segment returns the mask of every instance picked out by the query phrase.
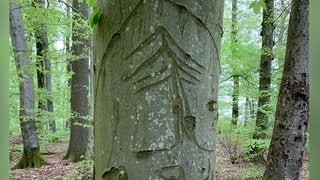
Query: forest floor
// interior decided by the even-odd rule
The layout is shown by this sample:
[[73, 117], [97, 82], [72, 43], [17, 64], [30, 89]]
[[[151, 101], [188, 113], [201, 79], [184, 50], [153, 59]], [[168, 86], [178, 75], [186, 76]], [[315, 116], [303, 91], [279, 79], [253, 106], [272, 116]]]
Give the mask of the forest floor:
[[[65, 180], [69, 180], [79, 179], [79, 177], [82, 173], [82, 169], [84, 166], [79, 163], [74, 163], [67, 160], [62, 160], [67, 150], [68, 145], [68, 141], [62, 141], [60, 142], [56, 142], [49, 144], [43, 148], [42, 155], [45, 160], [51, 164], [37, 168], [31, 168], [15, 170], [10, 170], [10, 179], [15, 180], [57, 180], [61, 179]], [[218, 143], [217, 147], [218, 151], [217, 157], [216, 172], [216, 180], [249, 180], [259, 179], [261, 178], [256, 178], [262, 175], [265, 168], [261, 165], [257, 165], [241, 160], [236, 164], [232, 164], [229, 159], [229, 155], [227, 150], [223, 147], [221, 143]], [[306, 155], [303, 161], [303, 168], [300, 180], [308, 180], [309, 175], [308, 170], [309, 159]], [[21, 152], [10, 152], [10, 167], [12, 167], [17, 163], [21, 156]], [[92, 175], [89, 175], [89, 179], [92, 179]]]

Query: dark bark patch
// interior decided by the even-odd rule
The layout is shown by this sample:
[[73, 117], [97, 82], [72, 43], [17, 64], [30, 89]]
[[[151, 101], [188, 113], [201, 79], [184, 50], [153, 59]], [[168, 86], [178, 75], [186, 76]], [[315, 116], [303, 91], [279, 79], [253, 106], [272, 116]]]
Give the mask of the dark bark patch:
[[149, 157], [153, 154], [154, 154], [155, 151], [153, 150], [147, 150], [143, 151], [138, 151], [140, 152], [136, 153], [136, 157], [140, 159], [145, 159]]
[[196, 126], [196, 117], [192, 116], [185, 116], [184, 119], [185, 123], [185, 127], [189, 130], [193, 130]]
[[118, 180], [127, 180], [129, 179], [127, 174], [126, 171], [125, 167], [121, 166], [117, 167], [111, 167], [111, 169], [107, 171], [104, 172], [102, 176], [102, 179], [105, 180], [117, 179]]
[[217, 109], [217, 103], [213, 100], [209, 101], [206, 105], [206, 107], [207, 107], [209, 111], [213, 111]]
[[301, 139], [303, 139], [301, 135], [297, 135], [299, 136], [295, 136], [294, 139], [295, 142], [299, 142], [303, 140]]
[[181, 106], [177, 103], [175, 103], [172, 108], [174, 114], [177, 114], [181, 112]]

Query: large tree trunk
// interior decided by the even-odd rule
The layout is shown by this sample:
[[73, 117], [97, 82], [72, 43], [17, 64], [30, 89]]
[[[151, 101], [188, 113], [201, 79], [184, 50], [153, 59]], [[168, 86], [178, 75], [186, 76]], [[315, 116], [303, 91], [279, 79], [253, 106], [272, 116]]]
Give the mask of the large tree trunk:
[[10, 2], [10, 12], [9, 16], [10, 20], [10, 36], [17, 68], [19, 72], [19, 77], [23, 80], [19, 83], [20, 95], [20, 124], [21, 132], [23, 140], [23, 154], [22, 158], [13, 168], [39, 167], [44, 164], [48, 164], [41, 158], [40, 151], [39, 142], [36, 128], [35, 124], [34, 101], [34, 83], [32, 75], [28, 70], [28, 66], [30, 65], [28, 54], [27, 42], [26, 42], [24, 29], [22, 20], [21, 7], [20, 5]]
[[264, 175], [264, 179], [287, 179], [298, 180], [301, 167], [302, 167], [302, 158], [305, 150], [306, 136], [308, 126], [309, 112], [309, 71], [308, 67], [309, 61], [309, 33], [308, 29], [309, 25], [309, 0], [293, 0], [292, 3], [290, 18], [289, 22], [288, 35], [285, 59], [285, 64], [279, 92], [276, 114], [274, 128], [268, 156], [268, 164]]
[[[49, 49], [47, 32], [47, 28], [45, 24], [35, 24], [35, 32], [37, 53], [37, 79], [39, 91], [39, 93], [44, 93], [45, 95], [43, 99], [42, 96], [39, 96], [38, 105], [38, 109], [41, 111], [47, 112], [51, 113], [49, 114], [50, 119], [49, 123], [51, 131], [55, 132], [56, 130], [56, 126], [55, 121], [52, 117], [53, 110], [53, 104], [51, 94], [52, 90], [51, 79], [51, 63], [47, 56]], [[33, 1], [35, 8], [44, 8], [45, 1], [41, 0], [35, 0]], [[38, 122], [42, 124], [44, 122]]]
[[[70, 57], [71, 53], [71, 35], [68, 33], [66, 36], [65, 40], [66, 58], [67, 65], [66, 68], [68, 73], [72, 72], [71, 71], [71, 61]], [[68, 18], [69, 19], [71, 20], [71, 16], [72, 16], [71, 12], [71, 8], [68, 6], [66, 6], [66, 14]], [[72, 29], [72, 23], [69, 23], [69, 20], [68, 22], [66, 26], [66, 29]], [[68, 119], [65, 124], [66, 129], [67, 128], [70, 128], [70, 120]], [[71, 78], [68, 78], [67, 84], [68, 82], [68, 87], [71, 87]], [[69, 2], [72, 0], [66, 0], [67, 5], [68, 4], [72, 4]]]
[[139, 0], [117, 1], [113, 6], [107, 1], [100, 0], [99, 5], [101, 18], [95, 30], [94, 40], [95, 82], [94, 114], [95, 142], [94, 150], [95, 158], [95, 179], [184, 179], [188, 180], [201, 179], [215, 179], [215, 134], [217, 115], [217, 105], [219, 65], [219, 55], [222, 32], [223, 0], [200, 1], [186, 0], [182, 1], [160, 0]]
[[262, 139], [266, 138], [266, 131], [268, 127], [268, 123], [269, 119], [268, 116], [270, 96], [271, 72], [271, 66], [273, 58], [273, 49], [274, 41], [273, 43], [274, 21], [274, 0], [265, 0], [266, 8], [263, 12], [263, 17], [261, 34], [262, 38], [262, 44], [260, 64], [259, 75], [259, 95], [257, 112], [256, 123], [256, 130], [253, 136], [254, 139]]
[[72, 117], [70, 121], [70, 138], [68, 151], [64, 159], [68, 159], [68, 158], [72, 161], [78, 161], [82, 158], [80, 157], [85, 155], [88, 146], [89, 130], [88, 124], [89, 106], [88, 98], [89, 80], [89, 65], [88, 60], [89, 53], [88, 48], [89, 42], [89, 38], [86, 37], [87, 26], [81, 27], [76, 24], [82, 24], [79, 22], [84, 20], [82, 19], [88, 17], [88, 7], [85, 1], [80, 3], [78, 0], [74, 0], [73, 3], [73, 12], [74, 21], [72, 27], [72, 45], [71, 50], [76, 59], [71, 62], [71, 69], [73, 73], [71, 80], [71, 105]]

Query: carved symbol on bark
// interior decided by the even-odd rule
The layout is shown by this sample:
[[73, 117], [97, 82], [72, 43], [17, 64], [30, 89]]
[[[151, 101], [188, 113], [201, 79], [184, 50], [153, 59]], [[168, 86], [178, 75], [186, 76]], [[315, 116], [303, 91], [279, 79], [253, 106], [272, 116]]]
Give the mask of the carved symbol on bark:
[[[185, 117], [192, 117], [187, 97], [185, 91], [184, 84], [186, 83], [194, 85], [201, 83], [199, 78], [202, 74], [201, 72], [207, 70], [203, 66], [182, 49], [166, 29], [162, 26], [158, 26], [153, 34], [148, 37], [144, 42], [125, 57], [125, 61], [133, 58], [139, 52], [145, 52], [145, 49], [149, 47], [151, 43], [157, 43], [162, 44], [155, 52], [145, 59], [137, 67], [127, 74], [123, 75], [122, 80], [125, 82], [131, 81], [137, 88], [134, 93], [139, 93], [167, 82], [171, 85], [170, 88], [172, 93], [173, 103], [173, 113], [178, 122], [175, 123], [176, 137], [179, 143], [182, 139], [181, 130], [188, 138], [191, 131], [187, 132], [187, 129], [180, 127]], [[196, 141], [193, 131], [193, 141]], [[155, 41], [160, 39], [160, 43]], [[159, 61], [161, 61], [161, 66], [159, 66]], [[194, 129], [195, 127], [195, 121], [194, 123]]]
[[[122, 81], [131, 84], [133, 88], [133, 93], [137, 94], [159, 86], [164, 84], [166, 87], [168, 83], [172, 96], [172, 108], [174, 117], [176, 120], [174, 123], [176, 140], [176, 144], [172, 145], [174, 146], [182, 142], [184, 136], [190, 139], [198, 146], [205, 151], [206, 149], [200, 146], [195, 137], [194, 126], [193, 129], [188, 131], [188, 128], [183, 127], [185, 124], [185, 117], [194, 117], [191, 113], [185, 87], [192, 85], [198, 85], [202, 79], [202, 72], [206, 72], [206, 68], [181, 47], [167, 29], [163, 25], [159, 25], [154, 28], [152, 33], [137, 47], [122, 59], [128, 64], [132, 63], [130, 70], [122, 75]], [[194, 22], [200, 24], [201, 27], [205, 29], [214, 43], [214, 39], [211, 33], [201, 19], [194, 14], [185, 6], [169, 0], [162, 1], [165, 2], [175, 7]], [[121, 35], [129, 25], [132, 19], [132, 14], [136, 13], [143, 5], [142, 0], [140, 0], [136, 5], [121, 25], [118, 31]], [[150, 47], [156, 43], [156, 47], [150, 49]], [[108, 47], [112, 44], [113, 40], [108, 43]], [[197, 124], [195, 120], [194, 125]]]
[[[198, 77], [205, 68], [181, 48], [175, 41], [166, 29], [162, 26], [158, 26], [154, 33], [149, 36], [141, 45], [134, 50], [128, 55], [123, 59], [127, 60], [133, 57], [139, 52], [143, 52], [149, 47], [151, 43], [157, 43], [161, 44], [157, 51], [142, 61], [142, 63], [130, 73], [123, 75], [122, 80], [127, 81], [134, 78], [133, 83], [138, 86], [137, 90], [134, 92], [136, 93], [165, 82], [172, 78], [178, 82], [178, 79], [181, 79], [186, 82], [192, 84], [196, 85], [197, 82], [201, 82]], [[153, 72], [143, 72], [148, 68], [154, 68], [157, 69]], [[156, 67], [156, 63], [159, 63], [160, 60], [161, 67]], [[155, 42], [158, 38], [160, 36], [160, 42]]]

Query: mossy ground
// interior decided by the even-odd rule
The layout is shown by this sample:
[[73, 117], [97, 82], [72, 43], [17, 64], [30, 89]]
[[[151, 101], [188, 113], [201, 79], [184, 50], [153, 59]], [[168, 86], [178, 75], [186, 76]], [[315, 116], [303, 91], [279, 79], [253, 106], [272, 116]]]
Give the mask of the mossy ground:
[[13, 170], [16, 169], [33, 168], [37, 168], [42, 166], [44, 165], [48, 165], [49, 163], [44, 160], [41, 156], [39, 148], [33, 148], [32, 150], [31, 148], [31, 153], [27, 153], [27, 152], [24, 148], [23, 152], [23, 156], [22, 157], [16, 165], [12, 168]]

